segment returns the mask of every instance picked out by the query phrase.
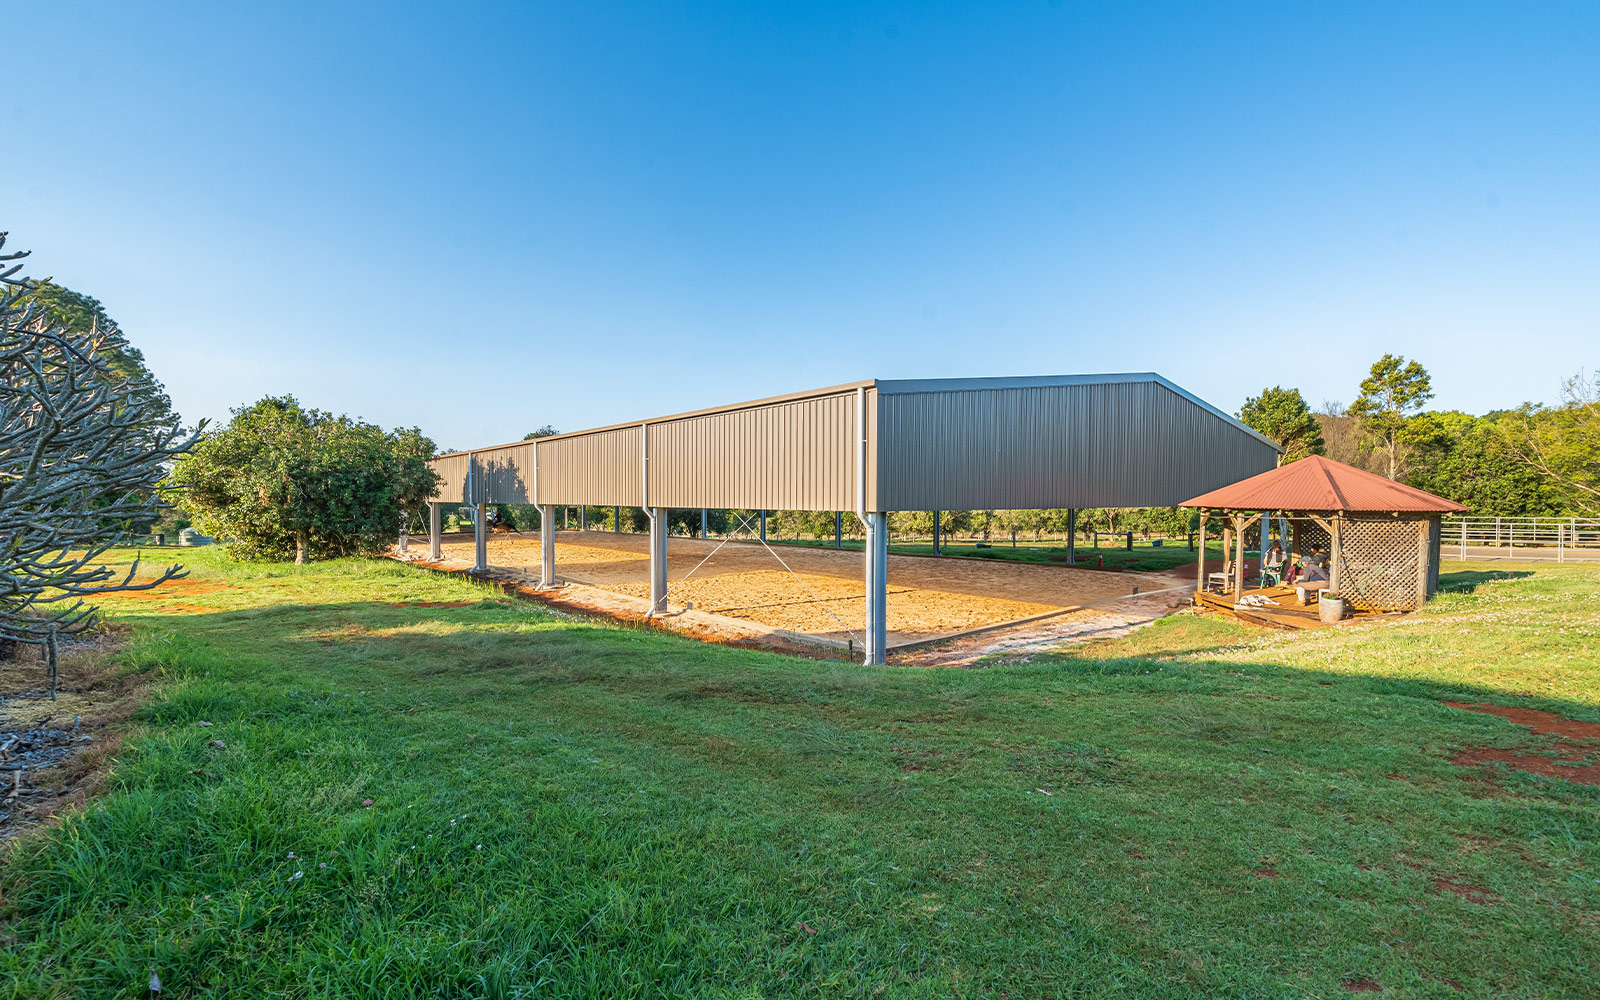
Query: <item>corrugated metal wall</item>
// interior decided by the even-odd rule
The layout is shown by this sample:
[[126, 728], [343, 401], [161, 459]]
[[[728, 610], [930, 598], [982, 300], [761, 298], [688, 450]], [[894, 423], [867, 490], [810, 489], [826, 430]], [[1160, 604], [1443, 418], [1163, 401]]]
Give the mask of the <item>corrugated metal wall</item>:
[[[1154, 375], [885, 383], [865, 390], [868, 433], [866, 504], [868, 510], [985, 509], [1171, 505], [1274, 467], [1277, 453], [1271, 445]], [[854, 510], [856, 503], [857, 396], [851, 386], [649, 422], [650, 503], [655, 506], [835, 510]], [[644, 502], [641, 466], [644, 426], [635, 424], [478, 451], [486, 501], [639, 506]], [[446, 502], [467, 501], [465, 454], [436, 459], [433, 466], [447, 479], [437, 497]]]
[[846, 510], [855, 508], [856, 424], [856, 392], [811, 398], [683, 418], [650, 425], [650, 502], [657, 506], [829, 510]]
[[465, 454], [457, 454], [436, 459], [429, 463], [434, 470], [442, 479], [432, 499], [448, 504], [460, 504], [468, 502], [468, 482], [469, 456]]
[[473, 453], [477, 466], [478, 482], [483, 492], [482, 503], [532, 503], [535, 477], [533, 441]]
[[1275, 467], [1274, 448], [1155, 380], [879, 393], [878, 480], [880, 503], [885, 510], [1033, 509], [1116, 506], [1167, 506]]
[[539, 490], [539, 503], [640, 506], [642, 501], [641, 430], [638, 424], [585, 434], [539, 441]]

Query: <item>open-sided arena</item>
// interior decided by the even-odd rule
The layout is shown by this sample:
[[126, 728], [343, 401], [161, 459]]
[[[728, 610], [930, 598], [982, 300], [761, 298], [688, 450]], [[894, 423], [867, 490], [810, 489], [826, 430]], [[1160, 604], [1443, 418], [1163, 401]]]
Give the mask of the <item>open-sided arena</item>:
[[[860, 552], [803, 546], [763, 546], [759, 542], [673, 537], [668, 539], [668, 608], [661, 623], [719, 640], [762, 639], [803, 642], [840, 653], [860, 648], [865, 602]], [[1176, 601], [1186, 586], [1165, 575], [1116, 572], [980, 559], [890, 555], [888, 561], [886, 625], [887, 653], [1010, 625], [1051, 622], [1055, 633], [1065, 639], [1088, 623], [1105, 624], [1108, 616], [1140, 617]], [[649, 538], [641, 534], [570, 530], [556, 532], [556, 559], [562, 573], [546, 591], [570, 606], [627, 617], [650, 612]], [[541, 533], [532, 531], [492, 536], [487, 543], [492, 578], [533, 586], [540, 582]], [[464, 570], [472, 566], [474, 541], [470, 533], [442, 537], [440, 568]]]
[[[1280, 448], [1270, 440], [1153, 372], [1136, 374], [916, 380], [872, 380], [440, 456], [431, 463], [442, 479], [431, 506], [428, 559], [442, 564], [441, 506], [452, 503], [473, 507], [475, 531], [470, 553], [451, 550], [475, 572], [529, 577], [541, 590], [569, 582], [645, 602], [645, 613], [655, 616], [709, 614], [812, 637], [858, 643], [864, 663], [884, 663], [890, 647], [1049, 614], [1131, 593], [1141, 582], [1126, 573], [1102, 579], [1073, 568], [996, 566], [975, 562], [928, 564], [888, 555], [888, 512], [897, 510], [1018, 509], [1167, 506], [1274, 467]], [[707, 560], [717, 542], [668, 538], [668, 508], [777, 509], [848, 512], [865, 528], [864, 556], [795, 549], [792, 556], [730, 544]], [[611, 535], [608, 542], [542, 535], [536, 548], [521, 539], [491, 542], [487, 529], [489, 505], [535, 504], [548, 525], [555, 505], [641, 507], [651, 523], [648, 536]], [[1142, 581], [1143, 590], [1159, 589], [1159, 581]]]

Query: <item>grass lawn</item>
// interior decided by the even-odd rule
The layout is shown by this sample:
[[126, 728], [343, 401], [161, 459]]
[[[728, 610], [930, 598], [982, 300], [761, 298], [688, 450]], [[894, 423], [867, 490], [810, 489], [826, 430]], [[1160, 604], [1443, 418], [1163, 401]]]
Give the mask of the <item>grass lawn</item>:
[[[1093, 567], [1102, 559], [1104, 567], [1132, 571], [1156, 572], [1179, 566], [1194, 566], [1197, 556], [1183, 540], [1164, 540], [1160, 546], [1138, 539], [1131, 551], [1121, 544], [1106, 544], [1097, 548], [1083, 543], [1075, 547], [1077, 565]], [[1031, 543], [1020, 537], [1013, 548], [1011, 540], [997, 538], [980, 546], [976, 541], [942, 541], [940, 554], [949, 557], [985, 558], [1030, 563], [1064, 564], [1069, 556], [1067, 545], [1056, 542]], [[900, 554], [934, 555], [932, 542], [904, 542], [891, 540], [888, 551]], [[829, 548], [835, 547], [832, 539], [769, 539], [770, 543]], [[1220, 542], [1214, 540], [1206, 544], [1207, 556], [1220, 571], [1223, 554]], [[864, 543], [858, 539], [844, 539], [842, 548], [860, 551]]]
[[1339, 997], [1374, 988], [1399, 997], [1584, 997], [1600, 983], [1600, 789], [1490, 765], [1451, 764], [1461, 747], [1550, 748], [1552, 738], [1440, 701], [1501, 702], [1600, 722], [1600, 568], [1447, 565], [1447, 596], [1397, 624], [1289, 635], [1183, 614], [1114, 642], [985, 670], [874, 669], [709, 646], [668, 634], [575, 621], [465, 581], [382, 562], [346, 561], [310, 567], [235, 565], [204, 549], [193, 553], [194, 581], [162, 600], [114, 600], [113, 617], [133, 627], [121, 668], [153, 679], [99, 801], [13, 848], [0, 874], [0, 991], [13, 996], [144, 997], [153, 970], [170, 997]]

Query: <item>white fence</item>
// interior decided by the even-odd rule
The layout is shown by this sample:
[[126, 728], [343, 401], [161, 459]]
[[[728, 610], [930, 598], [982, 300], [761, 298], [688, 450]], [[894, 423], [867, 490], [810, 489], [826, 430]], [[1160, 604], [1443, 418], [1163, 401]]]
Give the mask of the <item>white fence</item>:
[[1457, 555], [1461, 558], [1498, 558], [1539, 559], [1559, 561], [1600, 559], [1600, 520], [1579, 518], [1513, 517], [1456, 517], [1443, 519], [1441, 543], [1444, 556]]

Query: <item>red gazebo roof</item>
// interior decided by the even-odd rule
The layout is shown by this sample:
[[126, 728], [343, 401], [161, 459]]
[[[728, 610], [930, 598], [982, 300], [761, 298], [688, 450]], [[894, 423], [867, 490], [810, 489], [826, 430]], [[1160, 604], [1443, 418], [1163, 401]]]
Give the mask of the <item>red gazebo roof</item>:
[[1321, 456], [1310, 456], [1186, 501], [1180, 506], [1219, 509], [1267, 511], [1276, 510], [1363, 512], [1403, 512], [1456, 513], [1471, 509], [1467, 506]]

